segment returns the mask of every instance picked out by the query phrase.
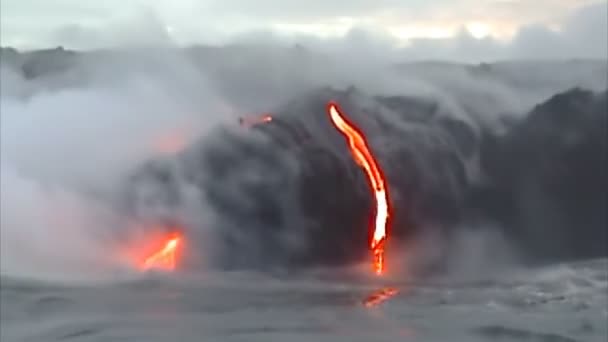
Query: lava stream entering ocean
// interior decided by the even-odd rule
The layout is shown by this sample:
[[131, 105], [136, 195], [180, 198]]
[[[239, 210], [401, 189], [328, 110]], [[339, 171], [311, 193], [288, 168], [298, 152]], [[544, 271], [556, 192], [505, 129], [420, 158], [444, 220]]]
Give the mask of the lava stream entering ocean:
[[382, 274], [384, 271], [384, 247], [387, 236], [386, 228], [388, 221], [390, 208], [386, 188], [384, 175], [369, 148], [364, 134], [341, 113], [337, 103], [330, 102], [328, 105], [328, 113], [333, 124], [344, 136], [347, 140], [350, 151], [356, 163], [362, 167], [366, 174], [375, 196], [376, 208], [376, 215], [372, 241], [370, 246], [373, 254], [373, 266], [376, 274]]

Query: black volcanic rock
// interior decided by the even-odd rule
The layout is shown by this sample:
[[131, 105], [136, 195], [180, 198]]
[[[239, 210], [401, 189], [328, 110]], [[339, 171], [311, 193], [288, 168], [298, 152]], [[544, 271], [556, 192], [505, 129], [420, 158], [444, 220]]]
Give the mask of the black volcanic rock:
[[[346, 115], [364, 131], [388, 180], [392, 207], [391, 238], [395, 242], [414, 238], [432, 227], [448, 237], [458, 227], [477, 220], [496, 222], [531, 262], [607, 256], [606, 239], [606, 95], [576, 90], [557, 95], [535, 108], [522, 120], [513, 124], [505, 135], [497, 136], [485, 131], [481, 137], [466, 123], [441, 114], [440, 105], [418, 99], [369, 97], [353, 88], [345, 91], [323, 89], [293, 101], [276, 111], [272, 122], [248, 128], [243, 127], [221, 130], [190, 148], [162, 170], [149, 164], [136, 179], [155, 179], [165, 191], [167, 213], [176, 212], [181, 199], [175, 189], [181, 181], [195, 186], [214, 215], [213, 225], [222, 246], [217, 253], [217, 264], [223, 267], [252, 267], [342, 265], [359, 261], [366, 257], [373, 211], [373, 202], [364, 173], [353, 161], [342, 136], [331, 125], [326, 114], [326, 103], [337, 99]], [[470, 178], [465, 169], [479, 152], [484, 183]], [[404, 108], [412, 108], [416, 113], [407, 116]], [[136, 191], [138, 182], [133, 182], [131, 192]]]
[[[240, 133], [230, 129], [220, 131], [184, 152], [179, 158], [180, 172], [176, 176], [197, 187], [215, 214], [213, 225], [226, 249], [217, 259], [226, 267], [342, 265], [357, 261], [367, 256], [374, 211], [372, 195], [363, 171], [355, 164], [343, 138], [330, 123], [326, 110], [328, 101], [337, 100], [346, 114], [364, 131], [388, 180], [392, 207], [392, 239], [401, 240], [413, 237], [428, 225], [447, 226], [459, 221], [468, 182], [463, 163], [463, 155], [472, 153], [476, 135], [464, 124], [452, 119], [437, 117], [437, 104], [412, 98], [372, 98], [352, 88], [345, 91], [322, 89], [288, 103], [273, 113], [274, 121], [249, 128], [241, 127]], [[140, 170], [148, 176], [138, 176], [139, 182], [132, 183], [132, 192], [136, 192], [143, 179], [153, 178], [165, 186], [176, 183], [166, 178], [166, 173], [149, 166]], [[417, 111], [410, 116], [394, 110], [396, 102]], [[171, 198], [174, 192], [170, 192], [161, 198]], [[167, 202], [167, 209], [176, 206]]]
[[517, 124], [504, 136], [497, 138], [489, 138], [482, 148], [482, 164], [494, 187], [475, 204], [487, 207], [487, 215], [498, 219], [526, 253], [534, 259], [575, 258], [595, 257], [608, 254], [606, 189], [608, 189], [607, 148], [607, 121], [606, 92], [595, 94], [578, 88], [555, 96], [537, 107], [522, 121]]

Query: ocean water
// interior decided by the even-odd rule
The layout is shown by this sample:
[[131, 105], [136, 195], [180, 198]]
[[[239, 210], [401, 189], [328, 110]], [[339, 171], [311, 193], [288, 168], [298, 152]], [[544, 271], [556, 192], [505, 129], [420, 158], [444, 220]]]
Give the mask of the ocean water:
[[509, 272], [483, 279], [456, 279], [452, 277], [439, 277], [417, 281], [413, 279], [359, 279], [351, 277], [310, 275], [285, 276], [279, 277], [253, 273], [211, 273], [200, 275], [168, 274], [150, 274], [126, 281], [98, 284], [62, 285], [14, 278], [6, 275], [1, 278], [0, 323], [0, 338], [1, 342], [36, 341], [205, 341], [436, 341], [454, 342], [461, 341], [591, 341], [604, 342], [608, 340], [608, 259], [597, 260]]

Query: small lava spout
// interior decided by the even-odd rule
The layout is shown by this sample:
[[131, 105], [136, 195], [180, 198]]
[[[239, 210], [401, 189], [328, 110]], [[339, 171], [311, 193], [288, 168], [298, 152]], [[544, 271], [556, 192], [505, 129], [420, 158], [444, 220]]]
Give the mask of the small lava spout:
[[239, 118], [239, 123], [244, 126], [249, 127], [251, 127], [260, 124], [271, 122], [273, 119], [271, 115], [269, 114], [264, 114], [260, 116], [244, 118], [243, 117]]
[[375, 196], [376, 208], [376, 215], [372, 241], [370, 246], [373, 254], [373, 265], [375, 273], [379, 275], [384, 272], [384, 247], [387, 236], [387, 232], [386, 228], [388, 221], [390, 211], [385, 178], [382, 171], [379, 166], [369, 148], [364, 133], [348, 120], [341, 112], [337, 103], [330, 102], [328, 105], [328, 113], [333, 124], [344, 136], [347, 140], [350, 151], [356, 163], [364, 169]]
[[176, 258], [177, 250], [181, 242], [181, 236], [171, 236], [164, 242], [163, 247], [146, 258], [145, 258], [140, 267], [142, 271], [153, 269], [158, 269], [167, 271], [171, 271], [175, 270], [176, 266]]

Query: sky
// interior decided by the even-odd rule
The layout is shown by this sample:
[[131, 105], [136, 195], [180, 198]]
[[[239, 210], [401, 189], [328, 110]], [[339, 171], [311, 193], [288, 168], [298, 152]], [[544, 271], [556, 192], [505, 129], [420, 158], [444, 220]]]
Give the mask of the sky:
[[282, 0], [112, 0], [94, 1], [72, 0], [3, 0], [0, 4], [0, 41], [2, 45], [20, 48], [35, 48], [62, 45], [70, 48], [89, 49], [130, 43], [135, 41], [166, 42], [181, 45], [204, 44], [222, 44], [227, 42], [248, 40], [299, 40], [304, 41], [373, 40], [376, 45], [396, 47], [416, 47], [416, 52], [423, 54], [437, 54], [457, 50], [472, 50], [498, 56], [516, 54], [515, 50], [537, 50], [541, 56], [568, 53], [585, 57], [606, 57], [608, 1], [594, 0], [319, 0], [294, 1]]

